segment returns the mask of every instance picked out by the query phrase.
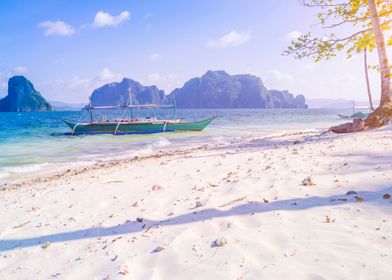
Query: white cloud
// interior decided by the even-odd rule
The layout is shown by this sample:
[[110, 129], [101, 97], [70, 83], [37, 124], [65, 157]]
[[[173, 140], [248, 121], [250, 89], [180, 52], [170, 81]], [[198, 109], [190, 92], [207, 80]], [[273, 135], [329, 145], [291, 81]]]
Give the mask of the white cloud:
[[207, 47], [211, 48], [216, 47], [224, 47], [235, 46], [239, 46], [247, 42], [251, 37], [251, 31], [246, 32], [242, 33], [235, 30], [232, 31], [215, 40], [209, 40], [207, 43]]
[[161, 57], [161, 55], [157, 53], [152, 53], [149, 57], [151, 61], [156, 61], [160, 59]]
[[50, 94], [50, 100], [62, 101], [69, 102], [86, 102], [87, 98], [92, 92], [95, 89], [102, 86], [107, 83], [121, 80], [122, 76], [120, 73], [116, 73], [111, 70], [107, 68], [105, 68], [94, 77], [90, 78], [85, 78], [77, 76], [74, 76], [70, 79], [59, 79], [37, 83], [37, 87], [41, 89], [41, 93], [48, 95]]
[[275, 70], [271, 70], [267, 73], [269, 73], [269, 77], [277, 81], [284, 81], [293, 82], [294, 80], [294, 79], [290, 74], [282, 72], [279, 71], [274, 69]]
[[289, 33], [286, 36], [286, 40], [291, 41], [293, 41], [297, 39], [302, 35], [303, 35], [302, 32], [298, 31], [293, 31]]
[[130, 18], [130, 14], [128, 11], [124, 11], [119, 14], [120, 15], [114, 16], [108, 13], [101, 11], [99, 11], [95, 16], [93, 24], [97, 28], [106, 26], [115, 27], [124, 22], [129, 20]]
[[167, 92], [165, 93], [170, 93], [173, 89], [180, 86], [181, 85], [178, 79], [178, 76], [173, 74], [163, 75], [158, 74], [160, 73], [154, 73], [147, 75], [147, 78], [143, 81], [146, 85], [151, 84], [155, 84], [158, 88], [163, 89]]
[[18, 67], [14, 67], [13, 72], [15, 74], [24, 74], [28, 73], [28, 71], [27, 67], [23, 66], [16, 66]]
[[260, 75], [261, 76], [263, 81], [268, 89], [290, 90], [295, 90], [296, 81], [291, 74], [285, 73], [275, 69], [272, 69]]
[[46, 36], [54, 35], [65, 36], [71, 36], [74, 34], [75, 30], [72, 26], [62, 21], [47, 21], [40, 23], [39, 26], [40, 27], [46, 31], [44, 32]]
[[110, 82], [121, 79], [122, 75], [118, 73], [114, 73], [114, 72], [107, 68], [104, 68], [99, 74], [97, 77], [98, 79], [98, 81], [106, 82]]

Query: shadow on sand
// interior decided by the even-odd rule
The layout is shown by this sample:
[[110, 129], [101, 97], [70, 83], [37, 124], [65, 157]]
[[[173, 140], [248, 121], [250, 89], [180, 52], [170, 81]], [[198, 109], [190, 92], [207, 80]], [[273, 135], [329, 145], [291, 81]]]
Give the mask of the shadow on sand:
[[215, 208], [211, 208], [176, 216], [168, 219], [157, 221], [145, 219], [139, 222], [135, 221], [127, 222], [123, 224], [110, 227], [105, 227], [85, 229], [78, 230], [22, 239], [6, 239], [0, 241], [0, 252], [12, 250], [18, 248], [23, 248], [36, 246], [45, 242], [56, 243], [77, 240], [109, 236], [121, 235], [141, 232], [148, 227], [177, 225], [193, 223], [218, 218], [254, 214], [275, 211], [294, 211], [326, 206], [337, 206], [356, 202], [355, 196], [359, 196], [365, 200], [361, 203], [369, 203], [376, 204], [380, 206], [389, 207], [392, 212], [392, 198], [384, 199], [383, 196], [386, 193], [392, 194], [392, 186], [378, 191], [368, 191], [350, 195], [344, 194], [327, 197], [315, 197], [299, 198], [273, 201], [269, 203], [251, 202], [239, 205], [227, 210], [220, 210]]

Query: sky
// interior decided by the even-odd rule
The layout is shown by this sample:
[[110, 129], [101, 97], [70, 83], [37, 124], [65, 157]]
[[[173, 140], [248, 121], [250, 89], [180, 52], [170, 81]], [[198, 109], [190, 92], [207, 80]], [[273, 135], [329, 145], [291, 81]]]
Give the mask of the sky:
[[[92, 90], [110, 82], [121, 81], [123, 77], [131, 78], [145, 85], [156, 85], [167, 93], [194, 77], [201, 76], [208, 70], [224, 70], [231, 74], [249, 73], [260, 77], [268, 89], [288, 90], [295, 94], [303, 94], [307, 98], [337, 98], [367, 100], [367, 93], [364, 79], [363, 58], [360, 54], [348, 60], [343, 56], [339, 56], [330, 61], [315, 64], [311, 59], [297, 60], [292, 57], [281, 55], [292, 39], [301, 34], [317, 29], [316, 10], [301, 6], [297, 0], [186, 0], [22, 0], [1, 0], [0, 8], [0, 97], [7, 95], [7, 79], [14, 75], [23, 75], [33, 82], [34, 86], [47, 100], [71, 103], [85, 103]], [[375, 99], [379, 98], [379, 75], [371, 72], [371, 84]], [[376, 62], [376, 53], [370, 55], [371, 64]]]

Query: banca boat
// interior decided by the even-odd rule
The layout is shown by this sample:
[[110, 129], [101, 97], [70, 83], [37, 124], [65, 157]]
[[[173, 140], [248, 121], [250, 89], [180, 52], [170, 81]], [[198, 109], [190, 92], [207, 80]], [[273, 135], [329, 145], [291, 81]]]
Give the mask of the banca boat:
[[339, 115], [337, 116], [343, 119], [353, 119], [357, 118], [366, 119], [369, 115], [371, 113], [366, 113], [361, 111], [369, 111], [371, 110], [370, 107], [366, 106], [357, 106], [355, 105], [355, 101], [353, 101], [352, 110], [352, 114], [350, 115], [337, 114]]
[[[97, 121], [93, 121], [93, 110], [104, 109], [108, 110], [115, 109], [130, 109], [131, 111], [136, 108], [148, 109], [174, 107], [170, 105], [156, 105], [152, 104], [119, 106], [108, 106], [92, 107], [90, 101], [90, 104], [87, 108], [90, 114], [90, 122], [75, 122], [64, 120], [64, 121], [71, 129], [71, 135], [90, 134], [113, 134], [117, 135], [128, 134], [143, 134], [164, 132], [185, 131], [200, 131], [210, 124], [215, 117], [211, 117], [204, 119], [193, 121], [185, 121], [176, 118], [170, 119], [157, 119], [153, 117], [135, 118], [133, 116], [129, 119], [110, 120], [104, 119]], [[175, 116], [175, 106], [174, 108], [174, 118]]]

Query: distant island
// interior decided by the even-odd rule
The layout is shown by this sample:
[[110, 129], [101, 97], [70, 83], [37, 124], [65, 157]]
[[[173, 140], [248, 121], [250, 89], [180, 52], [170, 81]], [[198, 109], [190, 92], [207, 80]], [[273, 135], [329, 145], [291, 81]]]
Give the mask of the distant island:
[[32, 83], [27, 79], [23, 76], [15, 76], [10, 78], [8, 82], [8, 95], [4, 98], [0, 100], [0, 112], [39, 112], [52, 111], [51, 105], [41, 96], [40, 92], [36, 91]]
[[[249, 74], [231, 75], [224, 71], [207, 71], [203, 76], [194, 78], [186, 82], [182, 88], [177, 88], [167, 95], [155, 85], [145, 86], [134, 80], [125, 77], [121, 82], [112, 82], [92, 91], [91, 100], [93, 106], [117, 106], [131, 103], [135, 105], [144, 104], [155, 104], [162, 105], [175, 103], [178, 108], [220, 109], [241, 108], [308, 108], [303, 95], [295, 95], [285, 90], [268, 90], [259, 77]], [[31, 82], [23, 76], [14, 76], [8, 80], [8, 95], [0, 101], [0, 111], [5, 112], [40, 112], [58, 110], [71, 110], [67, 103], [53, 102], [53, 106], [36, 90]]]
[[237, 75], [231, 75], [224, 71], [208, 71], [201, 78], [194, 78], [185, 83], [182, 88], [178, 88], [166, 96], [164, 91], [159, 89], [155, 86], [143, 86], [138, 82], [131, 79], [125, 78], [120, 82], [109, 83], [93, 91], [91, 98], [93, 106], [114, 106], [128, 104], [130, 95], [132, 100], [132, 104], [146, 104], [150, 103], [159, 104], [172, 104], [174, 97], [178, 108], [212, 108], [217, 109], [240, 108], [307, 108], [304, 95], [299, 95], [295, 96], [287, 91], [273, 90], [268, 90], [259, 77], [247, 74]]
[[287, 91], [271, 90], [267, 90], [262, 81], [259, 77], [250, 74], [230, 75], [224, 71], [209, 71], [201, 77], [189, 80], [182, 88], [176, 89], [166, 98], [171, 99], [175, 97], [178, 108], [220, 108], [224, 109], [231, 108], [307, 108], [304, 96], [301, 95], [295, 96]]
[[128, 78], [124, 78], [121, 82], [115, 82], [107, 84], [93, 91], [91, 97], [91, 101], [93, 106], [119, 106], [127, 104], [130, 102], [130, 96], [132, 100], [132, 104], [136, 105], [143, 104], [165, 104], [166, 99], [165, 94], [163, 90], [159, 90], [156, 86], [143, 86], [138, 82]]

